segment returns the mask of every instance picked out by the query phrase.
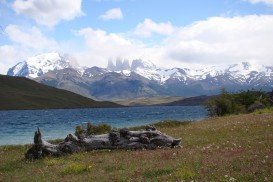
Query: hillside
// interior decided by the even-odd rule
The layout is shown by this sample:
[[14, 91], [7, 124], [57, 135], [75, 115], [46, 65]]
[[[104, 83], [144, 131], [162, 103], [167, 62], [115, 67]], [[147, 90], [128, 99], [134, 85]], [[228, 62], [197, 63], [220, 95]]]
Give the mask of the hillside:
[[28, 162], [24, 160], [24, 154], [30, 146], [4, 146], [0, 147], [0, 154], [5, 157], [0, 157], [0, 181], [105, 181], [273, 181], [272, 168], [273, 170], [273, 113], [239, 115], [216, 118], [209, 118], [204, 121], [187, 124], [168, 123], [157, 125], [159, 130], [174, 137], [182, 138], [182, 148], [134, 151], [118, 150], [106, 150], [87, 152], [82, 152], [64, 157], [54, 158], [51, 157], [40, 160]]
[[41, 84], [26, 78], [20, 77], [15, 77], [0, 75], [0, 110], [26, 109], [38, 109], [73, 108], [77, 108], [100, 107], [117, 107], [121, 105], [109, 102], [99, 102], [76, 94], [65, 90], [55, 88]]
[[132, 99], [124, 100], [113, 100], [113, 102], [126, 106], [141, 106], [158, 105], [165, 105], [163, 104], [168, 103], [180, 100], [182, 99], [182, 97], [176, 96], [163, 96], [159, 97], [160, 96], [156, 97], [144, 97]]
[[202, 96], [191, 97], [187, 98], [174, 101], [170, 101], [169, 103], [160, 104], [160, 105], [169, 106], [189, 106], [202, 105], [207, 101], [212, 98], [216, 96], [212, 96], [200, 95]]

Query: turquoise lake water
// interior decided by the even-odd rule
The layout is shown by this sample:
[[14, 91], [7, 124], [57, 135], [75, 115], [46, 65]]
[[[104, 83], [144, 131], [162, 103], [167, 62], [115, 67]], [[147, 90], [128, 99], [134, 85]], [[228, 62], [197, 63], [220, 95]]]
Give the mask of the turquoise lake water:
[[150, 124], [158, 121], [169, 120], [167, 119], [184, 121], [191, 120], [195, 120], [197, 121], [207, 117], [207, 111], [201, 106], [150, 106], [148, 107], [138, 107], [116, 108], [102, 108], [80, 109], [64, 109], [42, 110], [34, 110], [0, 111], [0, 145], [15, 144], [23, 144], [32, 143], [35, 130], [39, 127], [43, 135], [43, 139], [47, 140], [50, 139], [62, 138], [66, 137], [69, 133], [73, 133], [76, 125], [83, 124], [89, 121], [93, 122], [94, 124], [105, 123], [117, 128]]

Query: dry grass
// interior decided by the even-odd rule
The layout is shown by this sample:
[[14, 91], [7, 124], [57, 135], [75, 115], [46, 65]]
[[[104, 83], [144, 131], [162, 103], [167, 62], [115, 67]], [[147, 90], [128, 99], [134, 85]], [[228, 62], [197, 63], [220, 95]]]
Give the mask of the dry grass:
[[204, 121], [184, 125], [172, 126], [168, 126], [161, 125], [159, 129], [164, 132], [175, 137], [182, 138], [182, 148], [151, 150], [153, 151], [127, 151], [123, 150], [115, 151], [104, 150], [85, 153], [80, 153], [68, 156], [57, 158], [47, 158], [35, 161], [24, 161], [24, 153], [29, 146], [10, 146], [0, 147], [0, 181], [183, 181], [181, 180], [189, 181], [193, 180], [198, 181], [273, 181], [273, 112], [267, 112], [267, 113], [230, 116], [218, 118], [211, 118]]

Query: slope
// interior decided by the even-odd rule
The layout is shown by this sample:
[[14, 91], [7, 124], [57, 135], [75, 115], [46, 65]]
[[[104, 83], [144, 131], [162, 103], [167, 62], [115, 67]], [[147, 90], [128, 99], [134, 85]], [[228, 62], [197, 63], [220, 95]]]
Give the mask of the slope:
[[210, 96], [203, 95], [199, 96], [186, 98], [179, 100], [174, 101], [172, 102], [161, 104], [159, 105], [170, 106], [189, 106], [202, 105], [207, 101], [212, 98], [216, 96]]
[[121, 105], [110, 102], [99, 102], [76, 94], [65, 90], [58, 89], [38, 83], [29, 79], [21, 77], [15, 77], [0, 75], [0, 110], [26, 109], [45, 109], [68, 108], [85, 108], [94, 107], [98, 108], [105, 107], [117, 107]]

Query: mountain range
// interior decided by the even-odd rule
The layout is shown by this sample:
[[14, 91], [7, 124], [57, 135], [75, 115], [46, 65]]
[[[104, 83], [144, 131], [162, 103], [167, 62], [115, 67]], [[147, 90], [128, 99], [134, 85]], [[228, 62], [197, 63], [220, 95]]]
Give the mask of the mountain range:
[[273, 83], [273, 66], [269, 65], [255, 65], [245, 62], [223, 66], [205, 66], [199, 69], [181, 68], [173, 68], [169, 69], [163, 68], [159, 68], [151, 62], [137, 59], [131, 61], [118, 58], [115, 63], [109, 59], [107, 68], [96, 67], [81, 67], [71, 58], [67, 55], [63, 55], [57, 52], [51, 52], [38, 55], [29, 58], [17, 64], [8, 70], [7, 75], [14, 76], [18, 76], [30, 78], [40, 83], [74, 92], [81, 95], [99, 100], [112, 100], [159, 96], [179, 96], [188, 97], [202, 95], [210, 95], [217, 94], [221, 88], [226, 88], [227, 90], [234, 91], [250, 89], [254, 89], [271, 90]]

